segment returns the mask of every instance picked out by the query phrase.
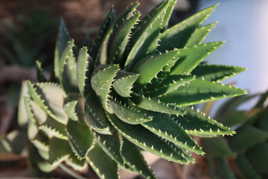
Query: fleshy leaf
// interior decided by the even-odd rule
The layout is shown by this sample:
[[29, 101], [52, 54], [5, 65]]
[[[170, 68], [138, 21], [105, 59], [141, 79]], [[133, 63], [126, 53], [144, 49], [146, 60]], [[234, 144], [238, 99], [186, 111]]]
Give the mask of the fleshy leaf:
[[62, 79], [62, 75], [64, 68], [64, 66], [65, 62], [63, 57], [62, 59], [62, 57], [67, 46], [67, 44], [70, 39], [69, 32], [68, 32], [64, 22], [63, 19], [61, 19], [59, 29], [56, 46], [55, 52], [54, 63], [54, 72], [56, 77], [60, 80]]
[[114, 101], [110, 101], [110, 105], [116, 116], [121, 120], [129, 124], [131, 124], [136, 125], [134, 124], [139, 124], [150, 121], [153, 119], [148, 115], [147, 116], [146, 112], [134, 106], [130, 106], [124, 105]]
[[74, 40], [70, 40], [72, 41], [69, 41], [67, 46], [64, 52], [62, 57], [64, 62], [64, 69], [63, 71], [61, 83], [63, 87], [66, 92], [77, 92], [78, 90], [77, 72], [77, 64], [76, 59], [74, 55], [74, 46], [75, 48]]
[[152, 172], [151, 170], [146, 163], [143, 156], [137, 147], [133, 144], [127, 140], [122, 137], [121, 136], [120, 145], [120, 152], [126, 164], [132, 168], [132, 170], [133, 170], [144, 176], [147, 179], [155, 179], [155, 177]]
[[173, 105], [167, 104], [169, 103], [164, 103], [155, 98], [143, 97], [139, 97], [136, 101], [137, 107], [147, 110], [157, 112], [169, 114], [178, 115], [182, 115], [184, 114], [184, 110]]
[[163, 79], [159, 78], [154, 79], [151, 84], [148, 84], [145, 88], [144, 93], [146, 96], [155, 97], [159, 96], [175, 91], [179, 88], [191, 83], [196, 77], [195, 76], [187, 75], [171, 75]]
[[84, 171], [87, 167], [87, 163], [85, 159], [81, 160], [80, 160], [72, 153], [65, 162], [66, 162], [66, 164], [73, 168], [75, 170], [80, 171]]
[[124, 97], [130, 97], [134, 83], [135, 83], [139, 76], [139, 74], [129, 73], [120, 73], [120, 74], [114, 82], [113, 85], [114, 90], [121, 96]]
[[73, 151], [78, 158], [81, 159], [85, 158], [86, 154], [93, 146], [94, 139], [93, 134], [84, 122], [85, 121], [77, 121], [69, 120], [68, 124], [67, 125], [67, 132], [70, 145]]
[[19, 104], [18, 110], [18, 114], [17, 119], [18, 117], [18, 124], [21, 126], [23, 126], [27, 124], [28, 120], [29, 116], [28, 118], [26, 107], [25, 101], [25, 97], [29, 97], [28, 86], [26, 81], [25, 80], [22, 84], [20, 96], [19, 102], [18, 106]]
[[85, 47], [84, 47], [80, 49], [77, 64], [77, 75], [78, 85], [80, 92], [81, 95], [84, 95], [84, 92], [86, 84], [87, 74], [86, 74], [88, 69], [89, 61], [88, 49]]
[[64, 110], [67, 115], [69, 119], [76, 121], [78, 121], [78, 117], [76, 111], [76, 107], [78, 102], [76, 101], [71, 101], [69, 102], [64, 105]]
[[92, 97], [87, 98], [85, 110], [85, 121], [88, 126], [98, 133], [106, 135], [111, 135], [111, 131], [109, 122], [105, 115], [105, 112], [102, 107], [97, 101], [97, 97], [96, 97], [90, 96]]
[[153, 118], [153, 120], [149, 122], [142, 124], [142, 126], [143, 126], [152, 132], [160, 137], [165, 139], [175, 144], [179, 147], [192, 152], [203, 155], [204, 153], [201, 148], [196, 144], [180, 125], [180, 124], [175, 121], [168, 115], [152, 114]]
[[[55, 115], [55, 120], [59, 120], [58, 121], [63, 123], [65, 125], [68, 119], [66, 114], [64, 111], [64, 100], [66, 96], [66, 94], [61, 87], [60, 88], [57, 84], [51, 83], [37, 83], [38, 89], [37, 91], [44, 101], [45, 105], [48, 106], [49, 110]], [[54, 119], [54, 116], [52, 116], [53, 117]]]
[[177, 90], [164, 95], [160, 97], [160, 100], [167, 103], [173, 103], [177, 105], [178, 106], [187, 106], [206, 102], [211, 101], [217, 100], [222, 98], [239, 96], [247, 93], [243, 90], [238, 88], [233, 87], [229, 85], [224, 85], [219, 83], [202, 80], [196, 79], [198, 80], [194, 80], [189, 84], [183, 87], [178, 88]]
[[198, 44], [202, 43], [205, 39], [210, 31], [214, 28], [215, 28], [215, 27], [217, 23], [212, 23], [214, 24], [210, 24], [203, 26], [201, 26], [195, 29], [195, 30], [190, 37], [187, 42], [185, 46], [186, 47], [191, 47]]
[[39, 129], [45, 133], [48, 137], [56, 137], [58, 138], [67, 140], [67, 135], [65, 130], [66, 126], [63, 124], [51, 118], [48, 118], [46, 121], [46, 122], [39, 126]]
[[182, 116], [180, 116], [174, 117], [174, 120], [185, 130], [187, 134], [195, 136], [206, 137], [214, 137], [220, 135], [232, 135], [236, 133], [230, 129], [231, 128], [226, 127], [202, 113], [194, 110], [192, 109], [185, 109], [186, 113]]
[[[107, 38], [107, 34], [110, 30], [113, 23], [114, 23], [115, 15], [114, 9], [112, 8], [107, 14], [105, 19], [103, 23], [100, 28], [99, 33], [95, 41], [94, 40], [94, 44], [90, 51], [90, 54], [94, 61], [97, 57], [101, 46], [102, 45], [105, 38], [106, 36]], [[95, 63], [98, 63], [96, 60]]]
[[57, 138], [51, 138], [49, 144], [49, 161], [53, 167], [54, 168], [55, 168], [62, 162], [68, 158], [72, 151], [71, 150], [69, 146], [67, 141], [66, 140], [62, 140]]
[[123, 61], [121, 61], [125, 51], [128, 43], [131, 37], [132, 30], [133, 30], [135, 26], [138, 22], [140, 15], [140, 13], [135, 9], [138, 7], [139, 3], [135, 2], [124, 14], [117, 19], [114, 29], [115, 28], [114, 32], [115, 38], [114, 36], [113, 42], [111, 46], [111, 50], [110, 51], [112, 59], [112, 62], [122, 64], [123, 66]]
[[173, 144], [161, 139], [142, 127], [140, 126], [135, 126], [135, 128], [131, 125], [126, 124], [122, 122], [114, 116], [111, 116], [111, 120], [110, 121], [117, 130], [125, 137], [130, 141], [145, 150], [155, 154], [170, 161], [172, 161], [180, 163], [189, 163], [193, 162], [193, 158], [182, 150]]
[[127, 165], [122, 157], [120, 153], [120, 144], [119, 137], [117, 134], [111, 135], [102, 135], [96, 134], [96, 139], [97, 137], [98, 143], [99, 145], [106, 154], [112, 159], [121, 167], [126, 169], [131, 170], [130, 166]]
[[171, 71], [171, 75], [186, 74], [190, 74], [206, 57], [218, 48], [224, 43], [222, 42], [211, 42], [203, 44], [192, 46], [194, 47], [185, 48], [180, 50], [180, 59], [174, 66]]
[[179, 60], [178, 59], [181, 54], [181, 51], [179, 50], [173, 50], [159, 55], [154, 56], [150, 56], [146, 57], [143, 59], [133, 67], [133, 71], [136, 73], [140, 74], [139, 78], [138, 79], [138, 83], [143, 84], [149, 83], [154, 78], [156, 78], [157, 74], [163, 70], [165, 66], [166, 66], [173, 61]]
[[192, 74], [196, 76], [197, 78], [202, 79], [209, 81], [213, 81], [218, 82], [222, 81], [238, 74], [244, 71], [245, 71], [245, 69], [241, 67], [234, 66], [216, 65], [208, 65], [204, 64], [206, 65], [200, 65], [195, 69], [192, 72]]
[[100, 178], [101, 179], [118, 179], [117, 169], [117, 165], [116, 164], [101, 148], [98, 144], [95, 144], [91, 150], [87, 153], [87, 161], [96, 173]]
[[208, 18], [215, 8], [217, 6], [212, 6], [210, 7], [205, 9], [197, 13], [178, 24], [168, 29], [162, 33], [161, 38], [159, 50], [162, 52], [166, 50], [171, 50], [175, 48], [180, 48], [184, 47], [190, 37], [197, 27], [202, 23]]
[[165, 27], [167, 23], [163, 20], [168, 20], [169, 12], [171, 3], [175, 3], [173, 1], [167, 0], [169, 1], [164, 1], [157, 6], [157, 7], [150, 11], [148, 15], [144, 18], [135, 30], [132, 37], [130, 44], [129, 49], [125, 66], [127, 66], [133, 63], [137, 63], [134, 61], [143, 57], [151, 52], [156, 48], [158, 44], [158, 40], [157, 39], [159, 35], [161, 30]]
[[97, 70], [91, 79], [91, 83], [92, 87], [96, 93], [99, 97], [104, 108], [109, 111], [108, 103], [109, 99], [109, 94], [111, 90], [113, 81], [116, 76], [116, 75], [119, 70], [119, 66], [117, 65], [109, 65], [111, 66], [106, 66]]

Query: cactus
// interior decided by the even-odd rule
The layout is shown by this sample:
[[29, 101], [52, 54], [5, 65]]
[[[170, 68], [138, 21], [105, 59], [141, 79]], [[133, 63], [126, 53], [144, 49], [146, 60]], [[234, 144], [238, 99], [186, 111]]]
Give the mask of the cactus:
[[[268, 110], [266, 100], [267, 100], [268, 92], [265, 93], [238, 97], [229, 100], [222, 104], [216, 114], [216, 119], [217, 119], [224, 124], [236, 130], [237, 134], [231, 137], [223, 137], [211, 139], [207, 139], [203, 141], [204, 150], [207, 152], [210, 169], [212, 175], [218, 178], [231, 179], [239, 178], [248, 179], [264, 179], [268, 177], [268, 168], [266, 163], [268, 159], [268, 127], [267, 118]], [[249, 110], [241, 108], [241, 105], [250, 104], [252, 99], [258, 102]], [[217, 169], [222, 169], [224, 165], [225, 170], [220, 173]], [[233, 163], [233, 166], [228, 164]]]
[[70, 37], [66, 27], [62, 21], [60, 25], [58, 40], [56, 46], [54, 64], [54, 71], [48, 80], [44, 74], [39, 63], [38, 66], [38, 82], [24, 81], [21, 95], [18, 120], [21, 125], [28, 125], [28, 138], [35, 147], [39, 155], [34, 162], [42, 171], [49, 172], [61, 166], [67, 165], [79, 171], [84, 169], [89, 165], [101, 179], [118, 179], [118, 169], [123, 168], [137, 173], [147, 178], [156, 178], [143, 159], [142, 151], [148, 151], [167, 160], [183, 164], [189, 164], [195, 162], [192, 153], [203, 155], [205, 151], [193, 140], [192, 136], [210, 137], [235, 134], [230, 128], [226, 127], [200, 112], [195, 110], [192, 105], [245, 94], [244, 90], [228, 85], [221, 84], [220, 81], [243, 71], [241, 67], [201, 64], [205, 57], [221, 46], [223, 42], [202, 42], [215, 25], [201, 25], [217, 6], [210, 7], [201, 11], [173, 27], [168, 27], [168, 23], [174, 7], [177, 0], [165, 0], [140, 20], [140, 14], [137, 9], [139, 3], [134, 3], [121, 15], [117, 17], [112, 9], [108, 14], [93, 45], [89, 49], [85, 47], [78, 49], [74, 41]]

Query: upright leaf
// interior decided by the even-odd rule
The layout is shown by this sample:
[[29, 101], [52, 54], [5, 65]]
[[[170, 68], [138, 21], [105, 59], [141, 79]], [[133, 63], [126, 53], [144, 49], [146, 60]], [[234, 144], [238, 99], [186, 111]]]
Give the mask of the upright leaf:
[[83, 97], [86, 84], [87, 74], [89, 62], [88, 48], [84, 47], [80, 49], [78, 58], [77, 67], [77, 75], [78, 85], [80, 92], [81, 96], [82, 95]]
[[102, 103], [104, 108], [109, 111], [108, 103], [109, 99], [110, 96], [109, 96], [112, 86], [112, 84], [116, 75], [119, 70], [119, 66], [117, 65], [111, 65], [109, 66], [105, 66], [97, 70], [93, 75], [91, 79], [91, 85], [94, 90], [99, 97]]
[[56, 77], [60, 80], [63, 72], [64, 64], [65, 63], [63, 58], [62, 58], [64, 51], [67, 46], [67, 43], [70, 39], [69, 32], [68, 32], [64, 22], [63, 19], [61, 19], [59, 29], [56, 46], [55, 50], [54, 65], [54, 72]]
[[210, 31], [214, 28], [215, 28], [215, 27], [217, 23], [212, 23], [214, 24], [210, 24], [203, 26], [197, 27], [190, 37], [187, 41], [186, 45], [184, 46], [187, 47], [191, 47], [198, 44], [202, 43], [205, 39]]
[[164, 1], [151, 11], [149, 13], [142, 21], [135, 30], [129, 46], [129, 51], [127, 51], [127, 59], [125, 65], [126, 66], [133, 64], [131, 63], [136, 63], [135, 60], [137, 60], [143, 57], [153, 51], [154, 51], [158, 44], [158, 40], [157, 39], [161, 30], [165, 27], [167, 23], [163, 21], [168, 19], [168, 17], [170, 13], [170, 3], [174, 3], [173, 1], [167, 0], [168, 1]]
[[197, 27], [202, 23], [208, 18], [215, 8], [216, 6], [214, 5], [197, 13], [192, 16], [168, 29], [161, 34], [160, 42], [158, 50], [159, 49], [162, 53], [166, 50], [171, 50], [175, 48], [180, 48], [184, 47], [190, 37]]

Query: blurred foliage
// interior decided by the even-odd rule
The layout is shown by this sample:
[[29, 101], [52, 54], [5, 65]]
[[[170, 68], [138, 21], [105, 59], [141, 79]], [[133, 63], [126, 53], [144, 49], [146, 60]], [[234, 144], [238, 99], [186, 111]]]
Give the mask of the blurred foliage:
[[31, 13], [30, 16], [18, 16], [18, 23], [10, 25], [9, 26], [6, 33], [2, 34], [3, 42], [6, 42], [0, 44], [0, 58], [4, 59], [7, 64], [14, 64], [19, 65], [23, 67], [34, 67], [36, 59], [49, 59], [49, 58], [46, 52], [48, 50], [45, 48], [50, 48], [51, 44], [54, 40], [56, 32], [55, 30], [58, 23], [56, 19], [43, 10], [36, 10]]
[[[257, 94], [237, 97], [227, 101], [222, 105], [216, 113], [216, 119], [226, 125], [236, 130], [237, 134], [233, 136], [208, 139], [203, 140], [203, 146], [207, 154], [209, 171], [212, 177], [216, 179], [266, 179], [268, 176], [268, 167], [267, 163], [268, 159], [268, 107], [267, 103], [268, 91], [262, 94]], [[258, 102], [250, 109], [246, 110], [244, 105], [250, 105], [254, 100]], [[210, 107], [205, 107], [207, 113]], [[207, 106], [211, 106], [211, 104], [207, 104]]]

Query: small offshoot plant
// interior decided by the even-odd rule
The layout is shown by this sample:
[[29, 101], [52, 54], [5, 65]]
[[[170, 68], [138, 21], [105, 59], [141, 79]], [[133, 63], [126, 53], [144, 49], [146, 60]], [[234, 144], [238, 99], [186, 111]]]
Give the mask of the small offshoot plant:
[[[215, 118], [227, 126], [231, 127], [237, 131], [236, 136], [220, 137], [211, 139], [207, 139], [203, 141], [204, 150], [207, 152], [207, 158], [209, 170], [212, 178], [223, 179], [266, 179], [268, 176], [268, 167], [267, 163], [268, 159], [268, 109], [267, 102], [268, 92], [264, 93], [237, 97], [225, 102], [217, 112]], [[251, 109], [245, 109], [245, 104], [250, 105], [253, 99], [257, 101]], [[243, 106], [244, 104], [244, 108], [240, 108]]]
[[222, 45], [222, 42], [203, 42], [209, 31], [214, 28], [216, 24], [201, 25], [212, 12], [216, 6], [210, 7], [201, 11], [189, 18], [169, 28], [168, 25], [176, 0], [165, 0], [149, 12], [149, 14], [140, 20], [140, 14], [137, 8], [139, 3], [134, 3], [121, 15], [117, 17], [114, 11], [110, 10], [100, 30], [93, 46], [78, 49], [69, 35], [63, 21], [60, 26], [58, 40], [56, 46], [54, 64], [54, 72], [49, 80], [44, 76], [40, 66], [38, 66], [39, 82], [24, 81], [18, 115], [20, 124], [28, 125], [28, 137], [40, 155], [34, 159], [34, 164], [44, 171], [49, 172], [60, 166], [68, 165], [77, 170], [82, 170], [89, 164], [99, 177], [103, 179], [118, 179], [118, 169], [122, 168], [138, 173], [146, 178], [156, 178], [143, 159], [142, 151], [148, 151], [167, 160], [183, 164], [189, 164], [195, 161], [191, 153], [203, 155], [204, 153], [201, 147], [193, 140], [192, 136], [211, 137], [222, 135], [233, 135], [233, 131], [200, 112], [196, 111], [192, 106], [197, 104], [228, 97], [232, 97], [245, 94], [245, 91], [219, 82], [244, 70], [240, 67], [202, 64], [205, 57]]

